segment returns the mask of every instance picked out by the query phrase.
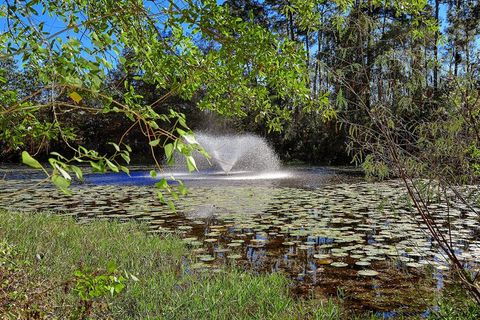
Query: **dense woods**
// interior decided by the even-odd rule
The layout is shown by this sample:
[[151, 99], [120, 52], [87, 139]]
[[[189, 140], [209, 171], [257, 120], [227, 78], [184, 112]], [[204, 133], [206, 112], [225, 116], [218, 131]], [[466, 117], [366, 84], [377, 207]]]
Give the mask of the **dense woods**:
[[[171, 109], [184, 113], [189, 127], [200, 131], [253, 131], [269, 139], [285, 160], [301, 160], [309, 163], [346, 164], [355, 156], [359, 146], [367, 154], [383, 142], [376, 141], [378, 125], [372, 119], [373, 114], [387, 118], [396, 129], [399, 140], [410, 144], [411, 151], [432, 149], [428, 137], [440, 137], [449, 153], [466, 156], [454, 161], [471, 163], [477, 158], [478, 68], [478, 24], [480, 5], [477, 1], [329, 1], [270, 1], [226, 1], [219, 6], [214, 2], [146, 2], [146, 8], [154, 14], [138, 24], [151, 23], [155, 26], [150, 35], [165, 46], [156, 55], [155, 68], [163, 70], [160, 79], [148, 74], [153, 70], [140, 62], [146, 58], [136, 44], [120, 43], [114, 50], [117, 24], [126, 22], [112, 20], [98, 30], [78, 18], [77, 24], [86, 29], [78, 43], [73, 41], [74, 34], [68, 27], [65, 32], [71, 52], [65, 52], [67, 46], [44, 30], [43, 14], [38, 11], [43, 1], [6, 3], [3, 7], [2, 100], [2, 159], [17, 159], [20, 148], [44, 155], [53, 150], [67, 152], [61, 138], [104, 152], [110, 150], [107, 143], [131, 127], [124, 115], [103, 110], [105, 101], [83, 92], [80, 106], [101, 110], [94, 118], [90, 113], [72, 108], [71, 90], [49, 90], [51, 77], [42, 74], [42, 54], [54, 55], [58, 61], [48, 60], [57, 73], [76, 73], [86, 78], [95, 75], [92, 79], [81, 79], [87, 87], [93, 85], [110, 97], [125, 102], [133, 89], [139, 105], [150, 105], [161, 115]], [[197, 56], [221, 58], [225, 64], [232, 49], [220, 33], [239, 40], [245, 51], [236, 53], [237, 60], [225, 65], [221, 72], [195, 79], [195, 72], [182, 70], [190, 53], [179, 51], [180, 41], [189, 41]], [[285, 56], [274, 61], [297, 83], [290, 85], [296, 96], [285, 97], [277, 91], [281, 82], [262, 84], [262, 77], [276, 76], [262, 64], [270, 59], [255, 51], [268, 34], [287, 47], [280, 50]], [[49, 106], [38, 109], [38, 124], [33, 126], [25, 118], [9, 111], [15, 99], [29, 98], [31, 104], [44, 104], [49, 99], [66, 104], [65, 109]], [[135, 159], [140, 161], [148, 158], [149, 148], [139, 126], [135, 127], [126, 138], [135, 151]], [[37, 63], [31, 61], [37, 53], [20, 48], [22, 38], [39, 45]], [[65, 5], [65, 17], [83, 11], [73, 2]], [[243, 30], [219, 21], [215, 15], [222, 15], [242, 25]], [[113, 4], [106, 1], [105, 8], [85, 9], [92, 19]], [[68, 58], [72, 69], [61, 70], [55, 65]], [[77, 56], [75, 52], [85, 46], [91, 49], [90, 54]], [[61, 10], [49, 2], [44, 2], [44, 10]], [[187, 32], [189, 22], [192, 29], [199, 28], [195, 34]], [[309, 95], [301, 101], [293, 101], [299, 95]], [[180, 21], [162, 20], [169, 15]], [[235, 97], [235, 101], [224, 100], [222, 96]], [[269, 105], [259, 105], [266, 98]], [[45, 42], [39, 34], [53, 42]], [[65, 81], [79, 81], [74, 77]], [[98, 54], [102, 59], [91, 59]]]

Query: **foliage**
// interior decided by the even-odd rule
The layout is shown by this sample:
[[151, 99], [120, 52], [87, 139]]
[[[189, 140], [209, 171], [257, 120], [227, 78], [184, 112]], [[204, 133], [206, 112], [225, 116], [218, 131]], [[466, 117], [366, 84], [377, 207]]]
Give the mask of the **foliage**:
[[[93, 272], [90, 270], [77, 270], [73, 273], [75, 277], [73, 290], [79, 298], [81, 302], [76, 312], [78, 314], [78, 318], [83, 319], [90, 315], [94, 306], [94, 303], [108, 295], [114, 297], [122, 292], [125, 287], [126, 278], [119, 274], [114, 262], [110, 262], [106, 271], [107, 272]], [[138, 279], [134, 276], [132, 277], [138, 281]]]
[[[219, 273], [193, 273], [183, 269], [190, 254], [181, 240], [171, 236], [148, 235], [146, 226], [134, 222], [122, 223], [95, 221], [87, 225], [77, 225], [73, 219], [41, 213], [33, 214], [22, 214], [0, 211], [0, 238], [4, 240], [0, 250], [0, 261], [11, 260], [10, 266], [21, 265], [22, 272], [18, 268], [13, 274], [0, 265], [0, 275], [10, 275], [11, 284], [17, 285], [4, 288], [0, 293], [18, 292], [14, 302], [10, 303], [12, 319], [22, 319], [18, 312], [24, 297], [33, 297], [24, 310], [43, 318], [61, 317], [78, 315], [79, 295], [72, 290], [65, 291], [65, 282], [69, 283], [68, 288], [73, 289], [78, 280], [84, 294], [93, 282], [98, 290], [90, 298], [101, 296], [92, 306], [90, 318], [110, 317], [128, 319], [162, 318], [189, 319], [233, 318], [324, 319], [379, 319], [375, 314], [352, 314], [343, 309], [340, 300], [323, 300], [319, 299], [305, 300], [292, 298], [288, 290], [289, 282], [282, 274], [256, 275], [231, 268], [225, 268]], [[478, 309], [473, 301], [464, 295], [462, 290], [447, 287], [439, 303], [439, 308], [430, 315], [431, 319], [476, 319]], [[109, 288], [116, 280], [107, 278], [113, 274], [103, 268], [115, 260], [118, 270], [130, 270], [128, 274], [115, 272], [112, 263], [110, 271], [125, 278], [121, 293], [112, 298]], [[74, 273], [82, 274], [79, 278], [75, 277]]]
[[[338, 78], [348, 91], [347, 98], [343, 105], [355, 108], [355, 116], [345, 115], [342, 120], [348, 128], [350, 140], [349, 148], [356, 162], [362, 163], [367, 174], [383, 178], [394, 176], [401, 178], [423, 225], [448, 259], [457, 274], [457, 279], [476, 302], [480, 304], [480, 284], [476, 273], [464, 266], [460, 260], [451, 227], [450, 221], [440, 224], [430, 203], [431, 191], [450, 208], [450, 200], [454, 198], [462, 202], [472, 214], [478, 214], [471, 205], [477, 200], [478, 185], [459, 187], [465, 184], [478, 182], [478, 159], [476, 153], [479, 145], [478, 90], [475, 67], [470, 58], [463, 63], [457, 59], [454, 63], [454, 73], [443, 72], [439, 67], [443, 63], [438, 55], [439, 19], [439, 1], [435, 1], [436, 17], [432, 19], [426, 6], [423, 11], [401, 19], [399, 26], [407, 28], [407, 33], [396, 33], [405, 37], [406, 43], [391, 43], [391, 47], [375, 40], [376, 34], [371, 32], [372, 24], [367, 25], [366, 59], [359, 60], [356, 69], [362, 71], [361, 81], [349, 82], [350, 74], [346, 77], [342, 74]], [[371, 19], [375, 11], [365, 11], [366, 19]], [[404, 19], [412, 20], [409, 26], [404, 26]], [[381, 49], [371, 46], [370, 40]], [[431, 69], [433, 77], [428, 76]], [[467, 35], [465, 41], [470, 42]], [[350, 62], [347, 67], [353, 67]]]
[[456, 319], [469, 320], [478, 319], [480, 316], [480, 309], [478, 305], [473, 301], [466, 296], [461, 288], [455, 286], [448, 289], [438, 302], [438, 310], [432, 313], [429, 319], [455, 320]]
[[[21, 70], [34, 80], [33, 86], [10, 88], [5, 77], [0, 78], [4, 86], [0, 95], [0, 141], [4, 147], [12, 150], [28, 148], [27, 164], [38, 153], [49, 146], [49, 141], [60, 140], [67, 146], [71, 157], [54, 153], [49, 158], [50, 170], [43, 168], [48, 178], [65, 193], [71, 181], [70, 171], [82, 177], [75, 163], [87, 163], [97, 172], [128, 170], [131, 148], [124, 143], [125, 136], [136, 126], [146, 138], [156, 166], [162, 165], [157, 150], [163, 146], [167, 160], [172, 149], [186, 156], [189, 170], [197, 169], [190, 153], [201, 148], [191, 140], [192, 133], [187, 126], [184, 115], [169, 108], [157, 112], [156, 107], [172, 94], [184, 99], [195, 99], [199, 108], [212, 110], [222, 114], [242, 116], [248, 110], [258, 110], [258, 119], [264, 119], [271, 130], [278, 130], [283, 120], [288, 119], [291, 111], [274, 105], [273, 100], [288, 101], [292, 108], [310, 102], [305, 84], [305, 71], [297, 46], [294, 42], [284, 40], [258, 25], [231, 16], [226, 8], [211, 0], [197, 2], [189, 1], [182, 8], [174, 1], [169, 1], [166, 7], [159, 2], [103, 0], [90, 7], [86, 0], [55, 1], [36, 0], [3, 4], [1, 13], [7, 27], [0, 37], [2, 61], [19, 61]], [[113, 154], [106, 155], [82, 146], [76, 122], [68, 121], [68, 116], [86, 114], [93, 116], [112, 113], [120, 115], [132, 125], [111, 143]], [[134, 75], [132, 79], [121, 79], [120, 84], [125, 90], [119, 98], [104, 84], [115, 65], [118, 69]], [[144, 82], [164, 94], [152, 103], [146, 103], [131, 81]], [[54, 16], [62, 30], [53, 33], [45, 23], [45, 16]], [[204, 51], [197, 41], [210, 43], [209, 49]], [[130, 53], [134, 58], [126, 60], [121, 51]]]
[[[326, 98], [335, 109], [339, 129], [336, 133], [344, 136], [349, 153], [356, 164], [361, 164], [367, 176], [379, 178], [398, 177], [402, 179], [423, 224], [457, 270], [464, 287], [479, 302], [480, 297], [477, 273], [465, 269], [458, 258], [449, 222], [434, 221], [434, 209], [429, 206], [432, 193], [448, 205], [451, 198], [462, 201], [471, 215], [478, 215], [471, 205], [478, 202], [478, 186], [459, 187], [465, 184], [478, 183], [479, 116], [478, 63], [478, 3], [458, 1], [312, 1], [267, 1], [274, 20], [273, 25], [284, 37], [303, 45], [306, 52], [305, 63], [309, 71], [311, 96], [318, 100]], [[307, 140], [302, 131], [309, 130], [310, 116], [306, 122], [298, 111], [290, 127], [295, 128], [293, 140], [300, 144]], [[314, 134], [321, 135], [322, 125], [314, 124]], [[441, 11], [448, 12], [443, 18]]]
[[[434, 110], [439, 103], [461, 96], [460, 91], [470, 86], [465, 94], [475, 95], [475, 82], [478, 74], [474, 44], [478, 35], [475, 20], [476, 4], [468, 2], [422, 1], [355, 1], [351, 0], [319, 1], [227, 1], [221, 6], [215, 1], [187, 1], [181, 4], [169, 0], [165, 5], [157, 1], [103, 1], [94, 9], [85, 9], [84, 1], [68, 1], [59, 6], [54, 2], [37, 0], [26, 3], [6, 4], [2, 12], [8, 27], [1, 36], [6, 49], [2, 52], [2, 104], [11, 111], [2, 113], [1, 139], [4, 154], [14, 153], [16, 148], [24, 149], [34, 156], [52, 148], [71, 159], [78, 151], [78, 144], [97, 152], [100, 159], [114, 150], [105, 143], [114, 140], [118, 146], [129, 145], [135, 150], [134, 154], [152, 152], [161, 165], [161, 149], [183, 135], [174, 128], [179, 124], [184, 132], [189, 132], [183, 113], [187, 115], [190, 126], [205, 130], [206, 114], [194, 111], [198, 106], [230, 118], [227, 129], [252, 130], [269, 137], [281, 153], [312, 162], [327, 161], [330, 153], [334, 159], [346, 159], [340, 152], [357, 125], [368, 128], [369, 135], [359, 139], [365, 141], [377, 135], [378, 129], [362, 106], [375, 112], [384, 109], [406, 125], [402, 139], [420, 129], [427, 138], [433, 127], [418, 128], [416, 123], [426, 121], [433, 125], [436, 117], [446, 117]], [[355, 161], [369, 153], [355, 142], [348, 146]], [[53, 35], [48, 28], [47, 13], [58, 18], [61, 31]], [[108, 164], [93, 157], [100, 170], [112, 170]], [[108, 158], [117, 170], [127, 164], [119, 156], [118, 163]], [[62, 147], [61, 139], [69, 141], [74, 148]], [[83, 152], [76, 158], [89, 160], [90, 155]], [[106, 140], [101, 145], [95, 135], [102, 135]], [[438, 14], [440, 9], [449, 13], [445, 18]], [[191, 150], [180, 147], [187, 157]], [[270, 132], [284, 127], [284, 133]], [[333, 122], [334, 118], [341, 119], [340, 125]], [[416, 146], [416, 150], [429, 150], [421, 146]], [[469, 163], [473, 172], [477, 164]], [[468, 116], [476, 119], [474, 111]]]
[[[453, 195], [471, 209], [470, 203], [477, 202], [476, 187], [460, 189], [459, 185], [478, 182], [480, 166], [478, 26], [480, 5], [473, 1], [411, 0], [351, 0], [313, 1], [305, 0], [227, 1], [221, 6], [214, 0], [177, 2], [100, 0], [93, 7], [85, 0], [52, 1], [35, 0], [27, 2], [4, 3], [0, 14], [6, 25], [0, 36], [0, 145], [5, 152], [21, 152], [23, 163], [44, 171], [49, 180], [67, 194], [73, 176], [82, 179], [79, 163], [89, 164], [95, 172], [126, 171], [133, 151], [126, 137], [133, 133], [143, 137], [143, 149], [150, 152], [157, 166], [172, 160], [174, 151], [184, 154], [189, 171], [196, 170], [196, 165], [191, 155], [194, 150], [204, 152], [194, 139], [183, 110], [194, 116], [193, 107], [230, 117], [237, 128], [256, 131], [269, 136], [292, 158], [298, 156], [313, 162], [331, 149], [328, 143], [345, 144], [354, 162], [362, 163], [367, 175], [383, 178], [394, 176], [402, 178], [413, 203], [430, 233], [457, 267], [460, 277], [479, 302], [478, 278], [465, 269], [457, 258], [450, 234], [433, 220], [428, 201], [432, 187], [445, 202]], [[107, 127], [117, 128], [107, 149], [84, 145], [89, 129], [103, 121], [99, 134]], [[185, 191], [184, 185], [174, 187], [162, 180], [157, 183], [160, 198], [169, 203]], [[62, 30], [53, 34], [45, 23], [44, 15], [56, 16]], [[64, 144], [69, 152], [51, 153], [49, 148]], [[48, 165], [38, 162], [38, 154], [47, 152]], [[161, 190], [169, 190], [172, 196], [165, 196]], [[198, 116], [197, 125], [205, 120]]]
[[[0, 310], [8, 319], [33, 318], [45, 318], [53, 307], [48, 300], [57, 288], [63, 287], [65, 294], [72, 292], [76, 295], [78, 300], [76, 308], [67, 310], [70, 319], [85, 319], [95, 312], [96, 306], [104, 302], [106, 296], [114, 297], [125, 289], [127, 278], [138, 281], [135, 276], [125, 273], [126, 278], [120, 274], [112, 261], [106, 271], [98, 270], [93, 272], [87, 268], [75, 271], [73, 275], [64, 282], [59, 284], [45, 283], [39, 284], [35, 275], [31, 273], [32, 262], [28, 259], [22, 259], [19, 250], [3, 240], [0, 244], [0, 257], [1, 291], [0, 300], [2, 304]], [[37, 254], [35, 258], [41, 260], [41, 256]]]

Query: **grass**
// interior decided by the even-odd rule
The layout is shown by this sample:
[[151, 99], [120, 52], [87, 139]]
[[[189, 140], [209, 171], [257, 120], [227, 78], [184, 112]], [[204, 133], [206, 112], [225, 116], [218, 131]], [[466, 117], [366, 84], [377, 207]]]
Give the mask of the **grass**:
[[330, 301], [316, 301], [296, 300], [288, 292], [288, 280], [280, 274], [256, 275], [230, 268], [218, 273], [206, 272], [189, 272], [186, 263], [190, 256], [182, 241], [172, 236], [161, 237], [147, 234], [145, 226], [137, 223], [97, 222], [86, 225], [77, 225], [73, 219], [46, 214], [22, 214], [0, 211], [0, 239], [15, 251], [13, 265], [18, 268], [10, 268], [11, 276], [10, 283], [19, 282], [9, 290], [29, 299], [19, 301], [9, 296], [3, 311], [13, 318], [28, 318], [33, 314], [41, 318], [68, 318], [75, 315], [75, 308], [78, 304], [78, 298], [71, 288], [72, 276], [76, 270], [90, 268], [99, 274], [113, 260], [118, 269], [135, 275], [138, 281], [128, 280], [125, 288], [118, 296], [99, 299], [91, 315], [95, 318], [132, 319], [344, 319], [344, 314], [340, 307]]
[[457, 284], [453, 283], [449, 285], [448, 290], [443, 290], [443, 294], [438, 300], [438, 309], [437, 313], [430, 316], [431, 320], [476, 320], [480, 319], [480, 307], [474, 300], [467, 296], [466, 291]]

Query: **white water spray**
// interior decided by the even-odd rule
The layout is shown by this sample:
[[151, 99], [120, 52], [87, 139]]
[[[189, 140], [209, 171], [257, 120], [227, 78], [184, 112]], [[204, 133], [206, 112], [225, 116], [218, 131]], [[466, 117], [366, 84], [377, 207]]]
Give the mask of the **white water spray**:
[[[280, 161], [278, 157], [272, 149], [263, 138], [250, 134], [226, 135], [215, 135], [203, 133], [196, 133], [195, 136], [197, 141], [206, 151], [211, 156], [210, 160], [206, 159], [204, 156], [197, 152], [193, 154], [196, 163], [199, 170], [212, 169], [218, 169], [226, 173], [233, 171], [276, 171], [280, 169]], [[183, 165], [184, 161], [182, 156], [177, 154], [175, 158], [177, 165]]]

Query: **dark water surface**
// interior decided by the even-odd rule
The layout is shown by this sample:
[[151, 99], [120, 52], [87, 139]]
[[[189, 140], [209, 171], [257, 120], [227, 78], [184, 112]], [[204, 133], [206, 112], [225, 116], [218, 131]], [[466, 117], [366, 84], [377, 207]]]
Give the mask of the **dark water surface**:
[[[434, 290], [440, 290], [449, 265], [418, 222], [398, 181], [367, 183], [353, 170], [329, 168], [292, 168], [270, 173], [235, 172], [228, 174], [210, 171], [190, 175], [176, 171], [175, 176], [183, 180], [188, 188], [188, 194], [176, 201], [176, 211], [158, 201], [155, 195], [154, 181], [143, 167], [130, 174], [87, 175], [85, 183], [72, 186], [73, 196], [67, 197], [48, 185], [22, 193], [16, 192], [42, 179], [41, 174], [15, 167], [0, 167], [0, 206], [9, 210], [32, 211], [48, 210], [76, 217], [82, 223], [92, 219], [134, 219], [147, 222], [152, 233], [178, 233], [195, 252], [197, 261], [189, 269], [214, 269], [225, 264], [235, 264], [247, 269], [260, 272], [282, 271], [294, 279], [294, 293], [304, 296], [327, 295], [342, 296], [352, 309], [373, 310], [390, 317], [399, 314], [421, 314], [430, 308], [428, 300]], [[462, 204], [454, 202], [448, 213], [456, 246], [465, 263], [475, 269], [480, 261], [479, 222]], [[430, 206], [440, 223], [446, 223], [445, 206], [434, 203]], [[171, 173], [163, 172], [158, 176], [169, 178]]]

